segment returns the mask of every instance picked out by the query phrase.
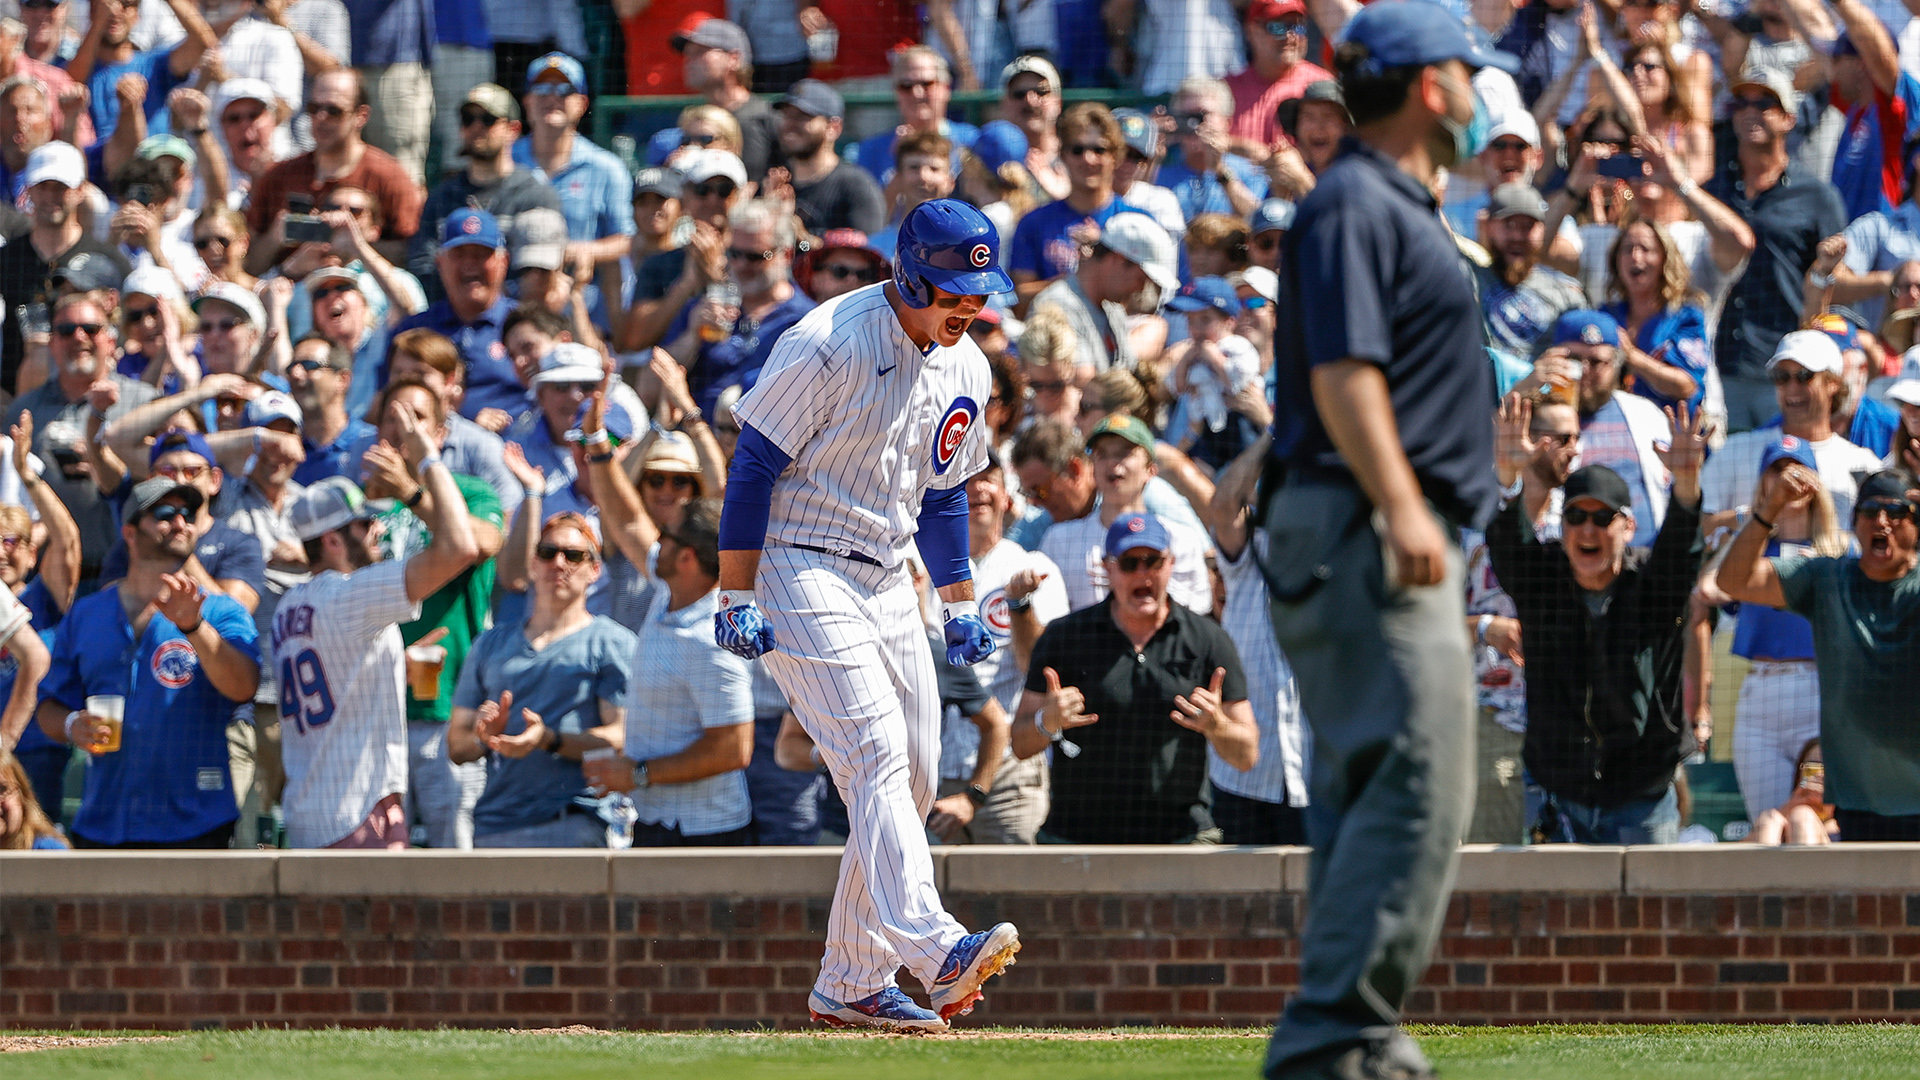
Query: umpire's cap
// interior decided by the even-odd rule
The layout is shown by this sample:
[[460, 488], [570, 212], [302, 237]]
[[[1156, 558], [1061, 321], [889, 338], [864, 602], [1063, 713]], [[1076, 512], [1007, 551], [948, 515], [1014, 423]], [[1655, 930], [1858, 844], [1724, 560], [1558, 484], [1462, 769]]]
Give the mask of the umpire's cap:
[[999, 266], [999, 237], [997, 228], [979, 209], [955, 199], [939, 199], [922, 203], [908, 212], [898, 232], [894, 282], [902, 298], [910, 307], [923, 308], [933, 303], [934, 287], [962, 296], [1013, 292], [1013, 282]]
[[1374, 68], [1423, 67], [1457, 59], [1472, 69], [1493, 67], [1513, 75], [1520, 68], [1517, 57], [1491, 48], [1470, 34], [1462, 18], [1445, 7], [1430, 0], [1379, 0], [1360, 9], [1347, 24], [1341, 40], [1365, 46], [1369, 57], [1364, 63]]

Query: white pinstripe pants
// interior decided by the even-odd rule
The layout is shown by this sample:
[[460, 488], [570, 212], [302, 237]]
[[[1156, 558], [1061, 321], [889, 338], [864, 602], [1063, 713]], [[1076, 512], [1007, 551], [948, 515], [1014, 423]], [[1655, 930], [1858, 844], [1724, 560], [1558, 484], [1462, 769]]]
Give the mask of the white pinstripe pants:
[[1776, 808], [1786, 801], [1796, 783], [1795, 764], [1805, 744], [1820, 735], [1819, 675], [1812, 660], [1785, 662], [1757, 661], [1743, 682], [1736, 705], [1733, 756], [1737, 778], [1751, 822], [1766, 810]]
[[965, 930], [946, 912], [937, 890], [924, 825], [937, 793], [940, 711], [936, 677], [914, 590], [904, 570], [892, 572], [830, 555], [770, 545], [761, 562], [755, 593], [774, 631], [775, 647], [764, 660], [802, 726], [815, 741], [847, 806], [850, 829], [828, 927], [828, 941], [816, 989], [834, 1001], [856, 1001], [892, 985], [902, 963], [927, 986]]

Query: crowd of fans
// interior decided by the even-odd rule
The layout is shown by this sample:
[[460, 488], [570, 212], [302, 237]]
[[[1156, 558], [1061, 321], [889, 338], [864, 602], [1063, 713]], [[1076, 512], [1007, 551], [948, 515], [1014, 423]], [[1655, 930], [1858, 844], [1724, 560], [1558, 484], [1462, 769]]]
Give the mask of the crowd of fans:
[[[0, 379], [10, 432], [0, 455], [1, 846], [220, 847], [285, 842], [318, 847], [808, 844], [845, 834], [844, 810], [771, 678], [713, 644], [719, 505], [738, 428], [731, 411], [786, 332], [820, 304], [888, 279], [900, 220], [924, 200], [963, 198], [994, 221], [1016, 292], [994, 298], [969, 332], [992, 366], [992, 464], [968, 483], [972, 569], [998, 652], [973, 669], [942, 668], [941, 794], [927, 827], [946, 843], [1302, 842], [1312, 739], [1270, 621], [1257, 506], [1269, 457], [1277, 303], [1294, 251], [1285, 237], [1351, 125], [1335, 46], [1353, 0], [848, 4], [614, 2], [625, 33], [628, 92], [701, 96], [626, 160], [581, 130], [592, 100], [577, 0], [531, 6], [487, 0], [22, 0], [0, 39]], [[1712, 736], [1715, 629], [1748, 661], [1731, 752], [1755, 835], [1775, 842], [1920, 836], [1920, 745], [1903, 721], [1920, 485], [1920, 204], [1910, 198], [1920, 136], [1920, 20], [1885, 0], [1751, 0], [1751, 4], [1534, 0], [1459, 8], [1457, 16], [1523, 62], [1518, 77], [1482, 69], [1471, 151], [1433, 193], [1475, 284], [1500, 393], [1497, 519], [1462, 535], [1483, 720], [1473, 841], [1671, 842], [1686, 815], [1679, 766]], [[324, 667], [327, 634], [406, 674], [397, 694]], [[949, 116], [953, 91], [998, 87], [1000, 102], [979, 127]], [[1123, 109], [1065, 94], [1094, 86], [1165, 96], [1166, 105]], [[885, 87], [896, 109], [848, 108], [843, 93]], [[60, 823], [68, 768], [85, 770], [77, 816]]]

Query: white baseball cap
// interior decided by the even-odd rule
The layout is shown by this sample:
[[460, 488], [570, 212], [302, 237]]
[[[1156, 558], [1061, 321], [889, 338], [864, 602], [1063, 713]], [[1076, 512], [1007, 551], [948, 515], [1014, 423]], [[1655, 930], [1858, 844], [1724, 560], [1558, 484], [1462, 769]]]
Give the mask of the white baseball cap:
[[731, 180], [737, 188], [744, 188], [748, 181], [744, 166], [740, 158], [729, 151], [708, 148], [690, 153], [683, 158], [677, 166], [686, 185], [696, 185], [714, 177], [723, 176]]
[[1885, 395], [1887, 399], [1895, 402], [1920, 406], [1920, 344], [1908, 349], [1902, 356], [1902, 363], [1898, 378], [1887, 390]]
[[1278, 278], [1275, 272], [1263, 266], [1252, 266], [1244, 270], [1227, 275], [1228, 282], [1236, 286], [1245, 284], [1270, 303], [1278, 303]]
[[239, 100], [256, 100], [272, 108], [276, 104], [277, 98], [270, 84], [261, 79], [251, 78], [235, 78], [223, 81], [213, 99], [213, 118], [217, 122], [229, 105]]
[[1139, 266], [1162, 292], [1163, 296], [1169, 296], [1181, 287], [1176, 269], [1177, 255], [1175, 246], [1168, 232], [1151, 218], [1141, 213], [1128, 212], [1114, 215], [1103, 226], [1100, 244]]
[[1489, 144], [1500, 137], [1508, 135], [1519, 137], [1531, 148], [1539, 149], [1543, 143], [1537, 122], [1530, 112], [1517, 108], [1507, 110], [1496, 119], [1489, 132], [1488, 139]]
[[303, 413], [299, 405], [286, 392], [270, 389], [263, 392], [248, 403], [244, 411], [244, 422], [251, 427], [264, 427], [277, 420], [289, 420], [297, 427], [302, 426], [304, 421]]
[[1793, 361], [1810, 372], [1828, 372], [1838, 375], [1844, 371], [1844, 363], [1839, 346], [1829, 334], [1819, 330], [1799, 330], [1784, 335], [1767, 365], [1769, 373], [1782, 362]]
[[28, 156], [22, 184], [28, 188], [45, 181], [57, 182], [70, 189], [78, 189], [86, 183], [86, 167], [82, 152], [71, 144], [61, 141], [51, 141], [30, 152]]
[[601, 354], [597, 350], [576, 342], [562, 342], [555, 345], [540, 361], [540, 369], [530, 380], [532, 385], [537, 386], [552, 383], [598, 383], [604, 379], [606, 374]]
[[135, 268], [122, 282], [120, 292], [123, 297], [139, 294], [161, 299], [184, 300], [184, 292], [178, 280], [172, 272], [154, 264], [148, 263]]
[[205, 288], [203, 292], [191, 302], [192, 311], [200, 315], [207, 301], [220, 301], [238, 309], [252, 324], [257, 331], [264, 332], [267, 320], [263, 306], [251, 290], [231, 282], [217, 281]]

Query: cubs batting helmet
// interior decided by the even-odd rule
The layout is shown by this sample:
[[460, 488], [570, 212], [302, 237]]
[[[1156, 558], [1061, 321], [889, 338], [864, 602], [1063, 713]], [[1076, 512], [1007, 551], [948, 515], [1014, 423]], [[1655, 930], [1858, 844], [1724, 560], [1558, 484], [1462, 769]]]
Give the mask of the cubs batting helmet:
[[1013, 292], [1013, 282], [998, 265], [998, 230], [981, 211], [959, 200], [942, 199], [924, 202], [908, 212], [899, 229], [893, 281], [902, 298], [910, 307], [923, 308], [934, 302], [934, 286], [960, 296]]

